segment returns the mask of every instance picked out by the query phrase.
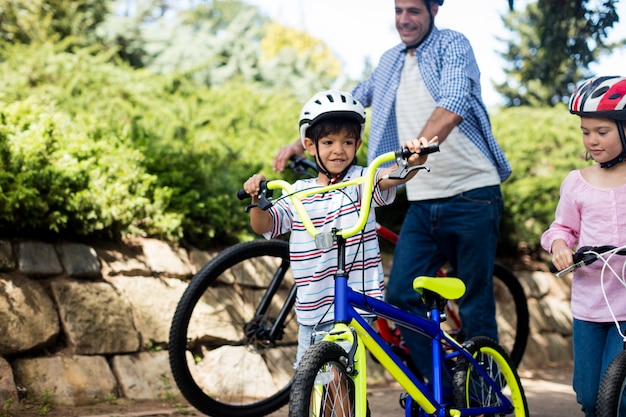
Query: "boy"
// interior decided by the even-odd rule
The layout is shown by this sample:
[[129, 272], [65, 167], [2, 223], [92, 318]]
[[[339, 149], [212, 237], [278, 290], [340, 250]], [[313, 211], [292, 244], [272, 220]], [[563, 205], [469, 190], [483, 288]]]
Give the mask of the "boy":
[[[297, 357], [297, 363], [310, 345], [314, 331], [321, 332], [332, 328], [333, 312], [333, 297], [336, 254], [334, 249], [328, 250], [316, 248], [314, 238], [310, 236], [288, 198], [283, 198], [265, 212], [256, 206], [250, 210], [251, 225], [253, 230], [269, 239], [290, 232], [290, 253], [292, 269], [297, 286], [296, 313], [300, 327]], [[300, 138], [305, 149], [314, 156], [320, 171], [317, 178], [297, 181], [293, 187], [298, 190], [322, 186], [362, 176], [367, 168], [356, 166], [356, 153], [362, 143], [362, 136], [365, 124], [365, 109], [350, 93], [334, 90], [330, 90], [316, 94], [304, 105], [300, 117]], [[384, 286], [383, 273], [375, 225], [375, 217], [373, 209], [361, 237], [347, 240], [346, 259], [353, 260], [349, 267], [349, 285], [371, 296], [382, 299]], [[302, 203], [316, 226], [322, 232], [353, 225], [358, 215], [361, 186], [353, 186], [304, 198]], [[414, 176], [417, 170], [412, 171], [402, 180], [386, 180], [385, 176], [394, 170], [395, 166], [377, 171], [373, 202], [376, 206], [391, 204], [395, 197], [395, 186], [404, 183]], [[429, 141], [424, 138], [408, 140], [404, 147], [416, 153], [407, 160], [410, 166], [425, 164], [427, 157], [419, 155], [420, 146], [428, 146]], [[252, 203], [258, 202], [260, 182], [266, 179], [260, 174], [255, 174], [243, 184], [243, 189], [252, 196]]]

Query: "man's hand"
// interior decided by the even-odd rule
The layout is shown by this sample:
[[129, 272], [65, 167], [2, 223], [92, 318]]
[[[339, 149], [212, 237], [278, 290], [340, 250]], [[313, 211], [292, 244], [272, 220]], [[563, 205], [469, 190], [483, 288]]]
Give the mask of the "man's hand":
[[277, 172], [283, 172], [291, 156], [296, 155], [304, 156], [304, 151], [302, 143], [299, 139], [294, 142], [288, 145], [282, 146], [274, 158], [273, 165], [273, 170]]

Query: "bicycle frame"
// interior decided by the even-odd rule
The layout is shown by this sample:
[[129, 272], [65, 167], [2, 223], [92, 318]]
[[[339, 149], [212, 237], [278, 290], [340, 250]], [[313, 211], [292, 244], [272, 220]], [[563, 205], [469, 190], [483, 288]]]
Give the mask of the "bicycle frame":
[[[356, 401], [357, 407], [356, 416], [366, 416], [366, 383], [365, 348], [376, 358], [427, 414], [444, 415], [443, 403], [443, 371], [442, 365], [447, 360], [462, 355], [476, 366], [502, 400], [501, 406], [472, 409], [471, 415], [459, 409], [459, 416], [501, 413], [509, 413], [512, 403], [500, 392], [496, 382], [490, 378], [467, 351], [440, 327], [440, 310], [436, 307], [431, 309], [429, 319], [416, 316], [382, 301], [363, 294], [348, 287], [348, 275], [336, 275], [335, 280], [335, 321], [336, 325], [323, 339], [334, 342], [347, 340], [357, 347], [349, 353], [355, 357], [349, 360], [356, 365], [357, 370], [354, 380], [357, 387], [357, 395], [361, 394]], [[433, 372], [432, 393], [424, 382], [420, 381], [391, 349], [383, 339], [361, 316], [356, 310], [357, 308], [371, 313], [426, 336], [432, 339]], [[452, 352], [444, 353], [443, 346], [448, 346]], [[351, 333], [353, 329], [357, 338]], [[409, 404], [406, 409], [410, 410]]]
[[[396, 159], [401, 167], [401, 150], [382, 155], [375, 159], [364, 176], [338, 184], [303, 190], [296, 192], [290, 184], [282, 180], [271, 181], [266, 184], [268, 190], [280, 188], [286, 191], [310, 235], [314, 237], [319, 248], [330, 247], [335, 240], [337, 244], [337, 273], [334, 278], [335, 301], [334, 324], [333, 330], [324, 336], [324, 340], [335, 342], [348, 340], [352, 345], [348, 357], [349, 368], [353, 373], [357, 396], [355, 400], [356, 416], [366, 416], [367, 407], [366, 396], [366, 348], [381, 363], [410, 395], [406, 409], [410, 414], [412, 398], [427, 414], [443, 416], [448, 412], [455, 416], [503, 413], [509, 413], [513, 405], [502, 393], [497, 384], [482, 368], [468, 351], [441, 328], [440, 309], [436, 302], [427, 301], [430, 311], [429, 318], [420, 317], [393, 306], [385, 302], [356, 291], [349, 287], [345, 259], [346, 238], [356, 235], [364, 228], [370, 209], [376, 168], [386, 162]], [[361, 317], [356, 308], [373, 314], [431, 338], [432, 342], [433, 372], [432, 390], [415, 376], [373, 328]], [[443, 365], [445, 361], [462, 355], [475, 366], [501, 400], [501, 404], [497, 406], [455, 410], [446, 410], [443, 404]], [[329, 233], [318, 232], [303, 207], [301, 199], [307, 196], [353, 185], [363, 185], [361, 211], [355, 225], [341, 230], [335, 229]], [[443, 346], [449, 347], [449, 352], [444, 352]]]

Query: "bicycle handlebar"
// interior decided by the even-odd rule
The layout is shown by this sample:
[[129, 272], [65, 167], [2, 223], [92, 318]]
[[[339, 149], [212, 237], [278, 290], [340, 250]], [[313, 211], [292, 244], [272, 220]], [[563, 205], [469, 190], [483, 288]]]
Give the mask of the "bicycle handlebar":
[[614, 251], [614, 253], [621, 255], [626, 255], [626, 249], [621, 249], [616, 251], [617, 247], [605, 245], [607, 246], [585, 246], [578, 248], [576, 252], [573, 255], [573, 264], [566, 268], [559, 271], [551, 262], [549, 266], [550, 271], [558, 277], [560, 277], [565, 274], [574, 270], [590, 264], [599, 259], [601, 254], [608, 252]]
[[[291, 200], [296, 210], [301, 218], [306, 229], [317, 241], [326, 242], [326, 236], [322, 236], [313, 224], [302, 204], [302, 199], [309, 196], [322, 193], [349, 186], [364, 184], [361, 200], [361, 209], [357, 222], [351, 227], [340, 230], [335, 230], [333, 234], [346, 238], [355, 235], [363, 229], [367, 221], [371, 207], [375, 177], [378, 168], [385, 163], [396, 160], [398, 167], [390, 174], [384, 177], [390, 179], [404, 179], [408, 173], [416, 169], [428, 169], [425, 165], [408, 167], [407, 159], [414, 153], [405, 148], [400, 148], [394, 151], [383, 154], [374, 159], [363, 176], [343, 182], [296, 191], [293, 185], [283, 180], [262, 181], [258, 207], [266, 211], [273, 203], [270, 192], [275, 189], [282, 189]], [[427, 147], [421, 147], [419, 154], [423, 155], [439, 151], [438, 143], [432, 143]], [[243, 190], [237, 190], [237, 197], [242, 200], [251, 196]], [[247, 206], [247, 211], [252, 206]]]

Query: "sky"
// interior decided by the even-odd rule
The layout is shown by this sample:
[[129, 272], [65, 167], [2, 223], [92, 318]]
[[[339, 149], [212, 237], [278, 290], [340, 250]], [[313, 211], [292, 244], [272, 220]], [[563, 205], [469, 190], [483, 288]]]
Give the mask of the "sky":
[[[366, 57], [375, 65], [383, 52], [400, 42], [395, 27], [394, 7], [391, 0], [247, 0], [248, 3], [256, 5], [272, 18], [285, 25], [307, 31], [313, 36], [322, 39], [342, 62], [344, 70], [353, 79], [360, 80]], [[513, 34], [504, 28], [499, 17], [508, 11], [508, 0], [446, 0], [440, 8], [435, 21], [438, 27], [457, 30], [465, 34], [471, 42], [480, 69], [484, 101], [488, 107], [501, 104], [502, 99], [492, 87], [492, 81], [500, 83], [506, 79], [502, 68], [506, 65], [498, 54], [506, 49], [506, 42], [498, 41], [497, 36], [507, 39]], [[626, 47], [605, 57], [589, 68], [596, 74], [626, 76]], [[609, 31], [609, 42], [626, 37], [626, 0], [617, 2], [618, 13], [621, 21]], [[515, 8], [521, 11], [528, 0], [515, 0]]]

